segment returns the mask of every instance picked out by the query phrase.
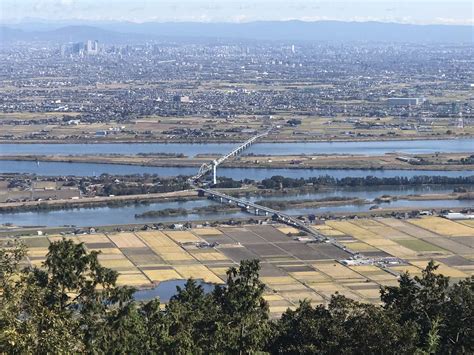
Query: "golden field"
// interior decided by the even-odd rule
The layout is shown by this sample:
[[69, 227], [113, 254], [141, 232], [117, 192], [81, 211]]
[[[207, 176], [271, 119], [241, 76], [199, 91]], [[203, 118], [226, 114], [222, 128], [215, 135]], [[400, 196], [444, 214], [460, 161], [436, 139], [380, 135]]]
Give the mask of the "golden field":
[[[427, 262], [432, 259], [440, 265], [438, 271], [457, 280], [474, 274], [472, 242], [474, 237], [474, 230], [471, 221], [449, 221], [435, 216], [417, 219], [403, 220], [387, 218], [327, 221], [326, 224], [314, 226], [319, 232], [336, 239], [347, 248], [372, 258], [391, 256], [400, 258], [404, 263], [383, 268], [375, 265], [362, 265], [346, 266], [339, 262], [350, 254], [327, 244], [306, 244], [292, 239], [286, 234], [297, 232], [294, 228], [281, 225], [199, 228], [184, 231], [160, 230], [102, 233], [66, 237], [78, 243], [83, 242], [87, 250], [100, 252], [99, 259], [103, 265], [119, 272], [118, 284], [139, 287], [150, 287], [154, 284], [171, 280], [193, 278], [212, 283], [225, 283], [227, 269], [247, 258], [258, 258], [261, 262], [261, 280], [267, 285], [266, 298], [273, 314], [279, 314], [289, 307], [294, 309], [300, 300], [306, 298], [313, 304], [325, 303], [334, 292], [362, 301], [378, 303], [380, 285], [397, 285], [397, 274], [408, 272], [412, 275], [420, 275]], [[29, 248], [28, 260], [31, 265], [41, 267], [48, 251], [49, 243], [63, 239], [62, 235], [20, 237]], [[206, 242], [219, 242], [215, 247], [201, 247]]]

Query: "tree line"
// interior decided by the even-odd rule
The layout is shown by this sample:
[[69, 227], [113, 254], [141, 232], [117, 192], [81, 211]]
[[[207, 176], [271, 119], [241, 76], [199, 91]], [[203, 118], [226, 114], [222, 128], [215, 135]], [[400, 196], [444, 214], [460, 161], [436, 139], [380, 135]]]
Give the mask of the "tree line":
[[25, 266], [26, 247], [19, 245], [10, 245], [0, 250], [0, 353], [16, 354], [35, 353], [186, 354], [244, 354], [257, 353], [280, 354], [466, 354], [474, 352], [473, 312], [474, 298], [474, 277], [454, 283], [436, 272], [437, 266], [430, 261], [420, 277], [402, 274], [397, 286], [381, 287], [380, 305], [362, 303], [334, 294], [327, 305], [313, 306], [303, 299], [295, 310], [287, 310], [279, 319], [270, 319], [268, 305], [263, 296], [266, 287], [259, 278], [259, 262], [255, 260], [244, 261], [228, 270], [226, 283], [207, 293], [193, 280], [188, 280], [164, 306], [158, 299], [143, 303], [133, 301], [134, 288], [116, 286], [118, 273], [100, 265], [97, 251], [87, 252], [82, 244], [75, 244], [70, 239], [52, 243], [42, 268]]
[[427, 185], [470, 185], [474, 184], [474, 175], [465, 177], [431, 176], [424, 175], [409, 177], [403, 177], [399, 176], [391, 177], [376, 177], [372, 176], [358, 177], [345, 177], [340, 179], [327, 175], [307, 178], [292, 178], [281, 176], [274, 176], [262, 180], [260, 184], [261, 188], [270, 189], [293, 188], [302, 187], [306, 185], [325, 186], [348, 187], [371, 186], [404, 186]]

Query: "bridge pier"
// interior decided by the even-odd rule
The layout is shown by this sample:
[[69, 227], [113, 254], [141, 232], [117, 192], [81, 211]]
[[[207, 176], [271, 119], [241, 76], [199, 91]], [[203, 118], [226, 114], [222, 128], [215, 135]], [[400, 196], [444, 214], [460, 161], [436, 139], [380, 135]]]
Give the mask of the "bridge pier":
[[217, 183], [217, 165], [214, 161], [213, 166], [213, 184], [216, 185]]

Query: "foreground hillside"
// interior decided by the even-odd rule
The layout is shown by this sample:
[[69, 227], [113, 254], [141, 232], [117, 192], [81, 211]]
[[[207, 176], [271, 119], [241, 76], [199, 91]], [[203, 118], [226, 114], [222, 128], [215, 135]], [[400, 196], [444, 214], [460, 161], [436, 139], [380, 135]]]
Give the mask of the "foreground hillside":
[[259, 261], [241, 261], [240, 267], [231, 267], [227, 272], [226, 283], [207, 293], [191, 279], [164, 307], [157, 299], [147, 303], [136, 303], [133, 298], [134, 288], [116, 286], [118, 273], [100, 265], [95, 250], [88, 254], [84, 246], [64, 239], [52, 243], [42, 268], [22, 266], [27, 252], [23, 245], [14, 244], [0, 250], [0, 353], [65, 353], [76, 352], [99, 353], [252, 353], [256, 352], [322, 354], [344, 353], [349, 354], [421, 354], [470, 353], [474, 351], [472, 322], [474, 301], [474, 281], [473, 277], [453, 283], [446, 277], [436, 273], [437, 266], [431, 261], [419, 276], [401, 275], [397, 286], [382, 287], [380, 294], [381, 305], [360, 303], [336, 294], [327, 305], [314, 306], [303, 300], [297, 309], [286, 311], [281, 318], [274, 321], [269, 320], [269, 307], [263, 296], [265, 286], [259, 278]]

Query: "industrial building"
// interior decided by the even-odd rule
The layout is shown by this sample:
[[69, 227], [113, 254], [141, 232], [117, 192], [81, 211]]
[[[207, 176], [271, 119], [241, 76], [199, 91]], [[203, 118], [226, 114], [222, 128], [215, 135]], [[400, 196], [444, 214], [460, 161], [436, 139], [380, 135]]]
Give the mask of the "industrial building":
[[389, 98], [387, 101], [388, 106], [414, 106], [418, 105], [422, 103], [422, 99], [418, 98]]

